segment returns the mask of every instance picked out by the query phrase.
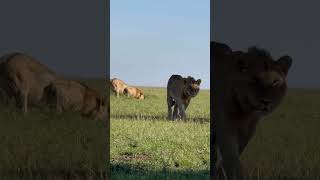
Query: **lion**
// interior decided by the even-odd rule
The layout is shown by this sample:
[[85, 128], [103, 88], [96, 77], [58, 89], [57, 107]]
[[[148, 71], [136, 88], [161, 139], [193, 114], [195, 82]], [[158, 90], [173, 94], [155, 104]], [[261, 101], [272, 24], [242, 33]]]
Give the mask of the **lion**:
[[119, 98], [119, 94], [123, 94], [124, 93], [124, 89], [129, 86], [123, 81], [119, 79], [115, 78], [111, 79], [110, 82], [111, 86], [110, 86], [112, 91], [114, 92], [117, 97], [118, 98]]
[[37, 105], [42, 98], [43, 90], [51, 81], [58, 78], [57, 74], [46, 66], [42, 64], [36, 59], [24, 53], [18, 52], [12, 52], [14, 53], [9, 53], [1, 57], [0, 67], [1, 87], [5, 92], [8, 97], [14, 97], [16, 102], [16, 106], [20, 108], [24, 113], [28, 112], [28, 106], [33, 105]]
[[[168, 119], [173, 120], [178, 118], [179, 117], [184, 120], [185, 120], [186, 116], [185, 112], [192, 98], [196, 96], [200, 90], [201, 79], [195, 80], [193, 77], [189, 76], [185, 78], [179, 75], [173, 75], [169, 78], [167, 86], [167, 97], [168, 115]], [[171, 110], [174, 109], [173, 111]]]
[[129, 86], [125, 88], [123, 92], [123, 94], [128, 96], [128, 97], [132, 96], [130, 97], [135, 97], [137, 99], [143, 100], [144, 98], [144, 94], [142, 90], [138, 88]]
[[99, 93], [95, 90], [91, 88], [86, 85], [76, 81], [70, 80], [58, 79], [51, 82], [44, 90], [43, 102], [44, 102], [50, 106], [54, 106], [58, 112], [69, 111], [74, 111], [81, 112], [82, 116], [90, 117], [96, 119], [105, 120], [107, 115], [108, 109], [105, 95], [104, 97]]
[[253, 136], [258, 122], [264, 117], [274, 111], [282, 101], [286, 93], [287, 89], [286, 78], [292, 63], [291, 57], [287, 55], [281, 56], [278, 60], [274, 60], [272, 56], [266, 50], [255, 47], [249, 47], [247, 52], [237, 51], [230, 51], [231, 48], [222, 43], [212, 42], [213, 66], [214, 79], [213, 90], [213, 117], [211, 133], [212, 135], [211, 140], [216, 141], [212, 143], [218, 154], [216, 162], [216, 170], [213, 177], [219, 179], [223, 177], [226, 179], [234, 179], [241, 180], [245, 179], [239, 157]]

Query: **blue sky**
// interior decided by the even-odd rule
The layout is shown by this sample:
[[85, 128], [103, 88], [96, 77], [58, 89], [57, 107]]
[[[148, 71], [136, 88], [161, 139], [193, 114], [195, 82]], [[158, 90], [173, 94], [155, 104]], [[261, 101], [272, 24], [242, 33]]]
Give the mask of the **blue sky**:
[[191, 0], [134, 0], [111, 0], [110, 13], [110, 46], [111, 50], [110, 69], [110, 78], [117, 77], [132, 85], [143, 86], [158, 86], [165, 87], [169, 78], [173, 74], [179, 74], [183, 76], [192, 76], [197, 79], [202, 78], [201, 88], [206, 89], [210, 89], [210, 51], [209, 47], [210, 41], [210, 0], [204, 0], [199, 1]]

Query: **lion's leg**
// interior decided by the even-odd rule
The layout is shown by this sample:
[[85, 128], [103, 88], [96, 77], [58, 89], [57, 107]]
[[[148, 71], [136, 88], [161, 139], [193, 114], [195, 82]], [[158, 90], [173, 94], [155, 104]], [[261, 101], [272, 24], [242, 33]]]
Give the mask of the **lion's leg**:
[[238, 150], [239, 150], [237, 139], [235, 136], [231, 136], [228, 135], [224, 136], [224, 140], [219, 142], [219, 146], [221, 150], [222, 162], [222, 164], [223, 172], [226, 178], [232, 180], [234, 179], [239, 180], [243, 180], [242, 169], [239, 157], [240, 155]]
[[[190, 100], [185, 100], [183, 104], [184, 104], [184, 106], [185, 112], [190, 103]], [[184, 120], [185, 120], [185, 119], [184, 118]]]
[[15, 97], [17, 106], [20, 108], [23, 113], [27, 113], [28, 109], [27, 108], [27, 95], [25, 91], [21, 91], [21, 90], [17, 92]]
[[116, 92], [117, 99], [118, 97], [119, 99], [119, 93], [120, 93], [118, 89]]
[[21, 109], [23, 113], [26, 113], [28, 110], [27, 105], [28, 107], [28, 85], [22, 81], [17, 76], [13, 76], [12, 79], [13, 82], [12, 87], [13, 85], [16, 93], [16, 102], [18, 106], [20, 106]]
[[56, 109], [58, 113], [61, 113], [62, 111], [62, 101], [61, 97], [57, 96], [56, 105]]
[[23, 97], [23, 112], [26, 113], [28, 112], [28, 87], [26, 90], [22, 92], [22, 97], [23, 95], [22, 99]]
[[64, 104], [63, 96], [61, 92], [60, 90], [59, 92], [59, 90], [55, 88], [54, 90], [55, 92], [55, 97], [56, 109], [58, 113], [61, 113], [63, 110], [63, 102]]
[[28, 111], [28, 91], [29, 93], [28, 87], [27, 85], [19, 84], [22, 86], [20, 86], [18, 91], [19, 91], [20, 106], [22, 110], [23, 113], [27, 113]]
[[177, 119], [179, 114], [178, 107], [176, 103], [174, 106], [173, 117], [173, 119]]
[[239, 147], [239, 154], [241, 155], [247, 145], [254, 134], [255, 132], [256, 127], [255, 125], [257, 124], [252, 124], [247, 131], [248, 132], [241, 132], [240, 134], [240, 131], [238, 135]]
[[225, 176], [223, 171], [222, 164], [222, 160], [221, 155], [218, 149], [219, 148], [216, 148], [214, 153], [216, 153], [216, 157], [217, 157], [215, 164], [215, 169], [214, 173], [213, 171], [214, 175], [212, 179], [215, 180], [219, 180], [224, 179]]
[[190, 100], [185, 100], [184, 103], [185, 110], [186, 110], [190, 103]]
[[168, 114], [167, 118], [171, 120], [173, 119], [172, 109], [172, 105], [173, 106], [175, 102], [174, 102], [172, 97], [168, 96], [167, 95], [167, 100]]
[[184, 103], [180, 101], [177, 101], [177, 104], [180, 116], [181, 119], [184, 120], [186, 119], [185, 108]]
[[216, 108], [217, 111], [215, 120], [217, 124], [216, 131], [217, 144], [222, 160], [222, 166], [226, 179], [231, 180], [235, 179], [238, 180], [243, 180], [242, 168], [240, 160], [238, 134], [237, 130], [232, 126], [231, 121], [224, 112], [219, 110], [223, 110], [223, 108]]
[[221, 153], [223, 160], [222, 159], [222, 164], [223, 172], [226, 178], [229, 179], [243, 180], [242, 169], [239, 157], [240, 156], [238, 150], [237, 142], [234, 137], [229, 139], [225, 139], [225, 143], [220, 143], [220, 146], [222, 150]]

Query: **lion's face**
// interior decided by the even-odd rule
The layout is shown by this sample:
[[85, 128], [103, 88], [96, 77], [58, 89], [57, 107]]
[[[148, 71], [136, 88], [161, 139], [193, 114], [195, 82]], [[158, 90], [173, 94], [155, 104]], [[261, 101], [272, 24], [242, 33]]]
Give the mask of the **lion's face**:
[[143, 100], [144, 100], [144, 95], [142, 91], [140, 91], [139, 94], [138, 99]]
[[291, 65], [292, 61], [289, 56], [284, 56], [275, 61], [270, 56], [265, 54], [261, 55], [250, 52], [246, 53], [238, 54], [236, 59], [237, 61], [238, 78], [240, 79], [234, 91], [236, 95], [238, 103], [242, 111], [249, 112], [254, 112], [262, 115], [266, 115], [275, 109], [280, 103], [286, 92], [287, 87], [286, 82], [286, 76]]
[[185, 84], [184, 91], [185, 95], [192, 97], [195, 97], [198, 93], [200, 89], [201, 79], [196, 80], [192, 77], [189, 76], [185, 79], [184, 84]]
[[106, 101], [106, 97], [105, 96], [103, 97], [97, 97], [96, 100], [96, 108], [93, 113], [93, 116], [97, 119], [101, 120], [105, 120], [108, 114], [108, 109]]

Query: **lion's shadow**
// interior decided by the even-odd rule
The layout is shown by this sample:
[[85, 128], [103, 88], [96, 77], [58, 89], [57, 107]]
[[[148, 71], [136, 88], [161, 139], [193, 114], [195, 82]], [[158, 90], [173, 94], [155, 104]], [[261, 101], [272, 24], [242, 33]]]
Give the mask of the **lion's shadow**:
[[111, 177], [118, 179], [119, 177], [123, 178], [124, 177], [134, 177], [139, 178], [143, 177], [145, 179], [191, 179], [209, 179], [210, 175], [208, 170], [170, 170], [163, 168], [165, 169], [159, 170], [148, 170], [147, 168], [139, 167], [134, 165], [130, 165], [125, 163], [111, 163]]
[[[124, 119], [141, 120], [164, 120], [173, 121], [173, 120], [169, 120], [166, 115], [144, 115], [134, 114], [130, 114], [112, 115], [111, 113], [110, 118], [113, 119]], [[203, 123], [210, 122], [210, 118], [200, 117], [187, 117], [186, 122], [194, 122]], [[174, 120], [175, 121], [182, 121], [184, 120], [180, 120], [176, 119], [178, 120]]]

